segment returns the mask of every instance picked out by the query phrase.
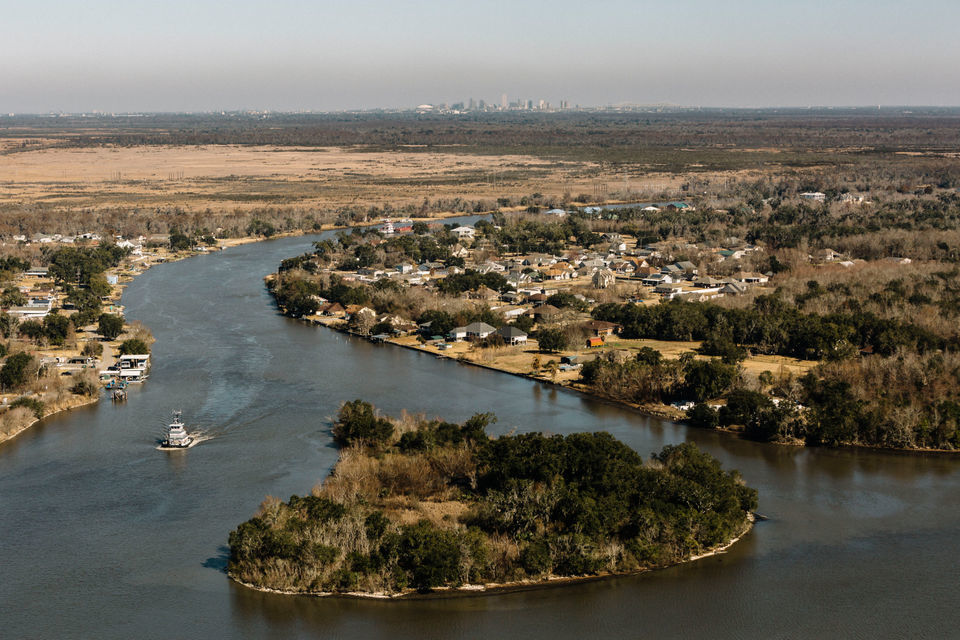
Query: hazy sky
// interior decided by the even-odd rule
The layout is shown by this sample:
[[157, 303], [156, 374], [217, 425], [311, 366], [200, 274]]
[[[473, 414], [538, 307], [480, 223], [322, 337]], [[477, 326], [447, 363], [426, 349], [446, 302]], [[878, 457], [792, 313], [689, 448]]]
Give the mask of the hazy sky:
[[413, 106], [425, 102], [454, 102], [476, 97], [499, 103], [500, 95], [593, 105], [623, 102], [716, 106], [833, 105], [960, 105], [960, 0], [663, 0], [659, 2], [607, 0], [339, 1], [246, 0], [84, 1], [0, 2], [0, 112], [90, 111], [164, 111], [229, 109], [320, 110]]

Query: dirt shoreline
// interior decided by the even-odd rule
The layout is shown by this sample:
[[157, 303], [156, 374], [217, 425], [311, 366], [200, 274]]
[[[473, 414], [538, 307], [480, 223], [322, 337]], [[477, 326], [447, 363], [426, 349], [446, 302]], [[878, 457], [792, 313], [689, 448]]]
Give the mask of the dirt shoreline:
[[549, 576], [540, 580], [526, 580], [504, 583], [468, 584], [457, 587], [443, 587], [434, 589], [427, 593], [423, 593], [410, 589], [395, 594], [355, 592], [304, 592], [275, 589], [241, 581], [229, 572], [226, 573], [231, 580], [243, 586], [260, 592], [284, 595], [379, 600], [402, 600], [447, 598], [480, 596], [565, 586], [614, 578], [632, 576], [690, 563], [724, 553], [751, 531], [757, 518], [754, 513], [749, 513], [746, 521], [736, 536], [728, 541], [704, 552], [671, 564], [635, 570], [582, 576]]
[[102, 397], [103, 393], [99, 393], [95, 396], [82, 396], [78, 395], [72, 396], [65, 406], [61, 406], [48, 412], [45, 412], [43, 416], [34, 419], [18, 427], [14, 430], [5, 434], [0, 434], [0, 445], [13, 439], [34, 425], [41, 421], [58, 414], [70, 411], [83, 406], [87, 406], [99, 402]]

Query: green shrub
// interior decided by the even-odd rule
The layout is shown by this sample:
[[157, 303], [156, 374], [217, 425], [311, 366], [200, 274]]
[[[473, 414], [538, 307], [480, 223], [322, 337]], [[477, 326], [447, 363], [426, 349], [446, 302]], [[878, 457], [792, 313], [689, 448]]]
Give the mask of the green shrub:
[[80, 380], [70, 388], [71, 392], [77, 395], [95, 396], [99, 394], [100, 386], [89, 380]]
[[382, 446], [393, 436], [393, 426], [389, 420], [376, 416], [372, 404], [357, 399], [351, 402], [347, 402], [340, 408], [337, 421], [333, 429], [334, 439], [343, 446], [360, 442], [374, 446]]
[[38, 419], [43, 417], [45, 404], [41, 400], [34, 398], [22, 396], [14, 400], [10, 405], [11, 408], [24, 407], [30, 409], [31, 411]]
[[142, 355], [151, 353], [149, 347], [142, 339], [132, 338], [122, 342], [119, 347], [118, 351], [120, 355]]

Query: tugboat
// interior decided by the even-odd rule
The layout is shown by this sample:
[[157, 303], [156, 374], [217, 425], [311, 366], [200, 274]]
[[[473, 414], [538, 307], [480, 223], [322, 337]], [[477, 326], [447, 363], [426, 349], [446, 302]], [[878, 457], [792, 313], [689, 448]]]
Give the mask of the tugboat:
[[181, 419], [182, 412], [178, 410], [173, 412], [173, 421], [168, 425], [167, 436], [161, 443], [159, 449], [183, 449], [188, 448], [193, 444], [194, 440], [186, 431]]

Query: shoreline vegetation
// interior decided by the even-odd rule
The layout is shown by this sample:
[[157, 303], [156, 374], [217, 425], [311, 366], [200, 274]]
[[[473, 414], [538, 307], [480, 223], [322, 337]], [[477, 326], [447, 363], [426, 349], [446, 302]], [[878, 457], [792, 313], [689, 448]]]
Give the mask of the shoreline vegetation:
[[18, 419], [10, 419], [0, 432], [0, 445], [13, 439], [31, 427], [41, 421], [59, 414], [67, 412], [77, 408], [97, 403], [100, 399], [100, 395], [93, 396], [72, 394], [63, 398], [54, 405], [45, 405], [43, 415], [37, 416], [31, 412], [23, 412]]
[[228, 574], [236, 582], [258, 590], [288, 594], [381, 598], [469, 595], [556, 585], [637, 573], [701, 559], [725, 551], [751, 529], [757, 493], [745, 485], [736, 471], [724, 472], [717, 461], [690, 443], [666, 447], [648, 461], [604, 432], [548, 436], [538, 433], [489, 437], [484, 430], [496, 417], [480, 413], [460, 424], [405, 414], [396, 419], [382, 416], [367, 402], [356, 400], [342, 405], [332, 432], [341, 452], [331, 474], [307, 496], [282, 501], [267, 497], [256, 516], [231, 532]]

